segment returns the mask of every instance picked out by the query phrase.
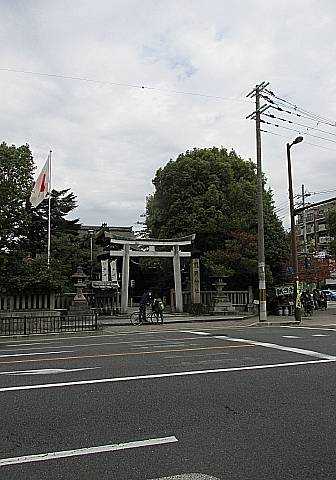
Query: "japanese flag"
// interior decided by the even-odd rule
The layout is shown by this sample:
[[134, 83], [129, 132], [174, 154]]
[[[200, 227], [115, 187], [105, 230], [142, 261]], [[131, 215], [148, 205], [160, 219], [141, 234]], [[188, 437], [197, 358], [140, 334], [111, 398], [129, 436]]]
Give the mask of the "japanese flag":
[[46, 197], [49, 191], [49, 158], [48, 158], [39, 175], [36, 181], [30, 197], [30, 203], [34, 208], [38, 206]]

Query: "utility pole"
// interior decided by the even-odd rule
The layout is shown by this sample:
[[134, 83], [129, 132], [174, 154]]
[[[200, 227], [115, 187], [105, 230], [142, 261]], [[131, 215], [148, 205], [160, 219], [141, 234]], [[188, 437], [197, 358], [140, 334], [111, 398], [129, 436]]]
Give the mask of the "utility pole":
[[305, 188], [303, 184], [302, 185], [302, 204], [303, 210], [302, 214], [303, 226], [303, 232], [304, 246], [304, 250], [305, 260], [307, 256], [307, 235], [306, 220], [305, 201], [306, 194], [305, 193]]
[[297, 243], [295, 223], [295, 214], [294, 201], [292, 181], [291, 159], [290, 152], [291, 145], [287, 143], [287, 153], [288, 175], [288, 180], [289, 186], [288, 190], [289, 192], [290, 212], [291, 230], [292, 260], [292, 264], [294, 271], [295, 281], [298, 281], [298, 262], [297, 247]]
[[263, 180], [262, 169], [261, 146], [260, 115], [262, 113], [268, 108], [268, 105], [264, 105], [260, 108], [260, 97], [261, 93], [270, 83], [263, 82], [256, 86], [246, 97], [255, 97], [255, 112], [246, 117], [254, 119], [256, 123], [256, 144], [257, 166], [257, 203], [258, 225], [258, 268], [259, 290], [259, 322], [267, 322], [266, 290], [265, 260], [264, 243], [264, 226], [263, 203]]
[[293, 189], [292, 179], [291, 158], [291, 153], [290, 151], [292, 146], [302, 142], [304, 137], [298, 136], [291, 144], [287, 143], [286, 147], [287, 153], [288, 174], [289, 194], [290, 209], [291, 229], [292, 262], [293, 270], [294, 268], [295, 288], [295, 318], [297, 321], [301, 321], [301, 307], [299, 289], [299, 270], [298, 259], [297, 242], [297, 238], [295, 224], [295, 213]]

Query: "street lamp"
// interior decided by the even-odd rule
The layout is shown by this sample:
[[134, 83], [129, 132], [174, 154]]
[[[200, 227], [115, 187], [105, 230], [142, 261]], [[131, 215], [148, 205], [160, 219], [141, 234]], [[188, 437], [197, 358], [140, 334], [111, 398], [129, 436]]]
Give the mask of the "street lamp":
[[89, 229], [88, 232], [90, 236], [90, 280], [92, 280], [93, 270], [93, 237], [94, 231], [93, 229]]
[[289, 194], [290, 209], [291, 229], [292, 258], [292, 262], [294, 271], [295, 283], [295, 318], [297, 321], [301, 321], [301, 309], [298, 304], [298, 296], [299, 278], [298, 257], [296, 236], [295, 225], [295, 215], [294, 202], [293, 189], [292, 178], [291, 161], [290, 150], [293, 145], [300, 143], [304, 140], [302, 136], [298, 136], [291, 144], [287, 143], [287, 154], [288, 172]]

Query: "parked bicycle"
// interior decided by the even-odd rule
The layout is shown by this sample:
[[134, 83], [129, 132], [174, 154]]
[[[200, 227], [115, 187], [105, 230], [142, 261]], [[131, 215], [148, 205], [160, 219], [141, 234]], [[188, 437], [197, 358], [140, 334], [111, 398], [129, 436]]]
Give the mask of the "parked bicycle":
[[163, 324], [163, 316], [162, 312], [161, 314], [152, 310], [151, 310], [148, 315], [146, 312], [146, 319], [144, 323], [143, 319], [140, 310], [131, 314], [130, 319], [130, 323], [133, 325], [139, 325], [147, 323], [150, 324], [159, 324], [159, 323]]

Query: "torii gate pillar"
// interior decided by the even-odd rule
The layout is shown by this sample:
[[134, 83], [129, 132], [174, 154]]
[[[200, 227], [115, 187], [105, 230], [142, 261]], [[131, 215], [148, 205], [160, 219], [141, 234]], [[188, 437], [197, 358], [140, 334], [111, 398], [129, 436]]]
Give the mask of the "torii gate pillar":
[[181, 274], [180, 259], [179, 246], [175, 245], [174, 248], [173, 266], [174, 270], [175, 296], [176, 294], [176, 311], [182, 314], [183, 310], [183, 302], [182, 291]]
[[122, 281], [121, 304], [121, 310], [124, 314], [127, 310], [128, 304], [128, 296], [129, 274], [129, 268], [130, 250], [130, 246], [129, 244], [125, 244], [123, 248], [123, 252], [122, 273]]

